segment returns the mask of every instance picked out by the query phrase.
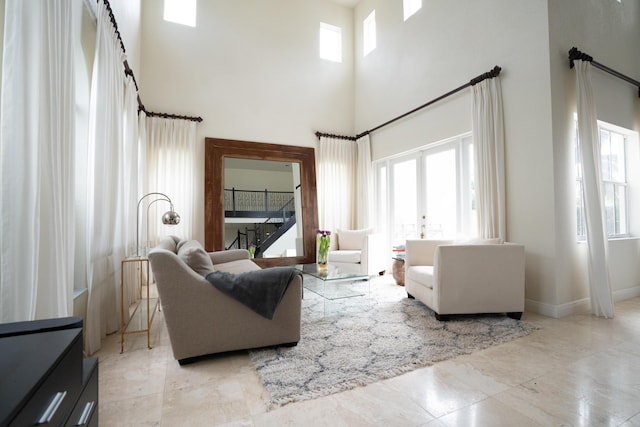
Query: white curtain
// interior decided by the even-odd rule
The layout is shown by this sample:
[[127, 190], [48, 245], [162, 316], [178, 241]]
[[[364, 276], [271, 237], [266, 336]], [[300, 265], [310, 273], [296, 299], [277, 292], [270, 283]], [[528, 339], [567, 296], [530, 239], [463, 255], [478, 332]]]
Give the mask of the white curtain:
[[[147, 181], [145, 193], [154, 192], [159, 192], [167, 195], [173, 203], [175, 211], [179, 214], [181, 219], [178, 225], [171, 226], [163, 225], [160, 219], [164, 212], [168, 211], [170, 207], [168, 202], [154, 202], [141, 216], [141, 234], [152, 248], [159, 238], [166, 235], [174, 235], [187, 239], [192, 238], [194, 214], [194, 168], [195, 160], [194, 156], [196, 141], [196, 122], [188, 120], [153, 117], [147, 117], [145, 121], [146, 147]], [[154, 198], [149, 196], [149, 203], [153, 202]]]
[[65, 0], [36, 1], [6, 0], [2, 90], [0, 129], [1, 171], [0, 209], [2, 213], [0, 235], [0, 322], [5, 322], [67, 316], [72, 313], [74, 256], [74, 170], [73, 166], [74, 144], [74, 75], [72, 3]]
[[137, 194], [137, 162], [138, 148], [135, 134], [137, 109], [133, 105], [134, 90], [131, 80], [125, 76], [123, 69], [124, 55], [104, 3], [97, 2], [97, 24], [96, 47], [92, 78], [87, 159], [86, 229], [85, 246], [87, 263], [86, 270], [89, 295], [86, 324], [85, 349], [90, 355], [100, 348], [101, 338], [108, 333], [118, 331], [120, 324], [120, 264], [136, 235], [130, 233], [135, 225], [130, 221], [131, 212], [135, 212], [135, 198]]
[[505, 191], [504, 140], [503, 110], [501, 89], [499, 77], [494, 77], [483, 81], [473, 86], [472, 126], [473, 142], [475, 154], [476, 203], [478, 216], [478, 230], [480, 238], [506, 238]]
[[[122, 200], [121, 209], [119, 216], [125, 219], [120, 230], [126, 257], [131, 257], [135, 255], [136, 235], [136, 219], [135, 215], [138, 196], [143, 189], [144, 166], [141, 159], [138, 112], [137, 90], [132, 77], [127, 76], [125, 81], [123, 113], [122, 146], [123, 151]], [[125, 279], [124, 306], [127, 307], [137, 299], [138, 276], [134, 266], [140, 268], [138, 264], [129, 263], [130, 268], [125, 273]]]
[[357, 147], [355, 141], [320, 136], [317, 159], [317, 184], [319, 223], [320, 228], [334, 232], [338, 229], [355, 229], [357, 225], [356, 221], [357, 197]]
[[578, 138], [580, 147], [583, 182], [583, 196], [585, 211], [591, 303], [593, 314], [611, 319], [614, 315], [614, 310], [608, 268], [608, 244], [602, 195], [601, 196], [600, 145], [595, 104], [591, 82], [591, 62], [576, 59], [575, 64], [577, 80], [577, 100]]
[[356, 140], [357, 150], [357, 217], [357, 221], [356, 225], [358, 229], [363, 229], [373, 227], [373, 172], [371, 159], [370, 138], [368, 134]]

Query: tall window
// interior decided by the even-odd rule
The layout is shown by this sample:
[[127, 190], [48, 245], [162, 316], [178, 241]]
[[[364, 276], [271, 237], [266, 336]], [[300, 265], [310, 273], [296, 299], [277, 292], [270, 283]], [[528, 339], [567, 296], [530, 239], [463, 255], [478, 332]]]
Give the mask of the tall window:
[[164, 0], [164, 20], [192, 27], [196, 27], [196, 12], [197, 0]]
[[[627, 133], [624, 129], [602, 122], [598, 122], [599, 126], [601, 161], [602, 189], [606, 219], [606, 229], [609, 238], [629, 236], [629, 217], [628, 213], [629, 205], [627, 173], [628, 169], [627, 146]], [[577, 125], [574, 142], [575, 153], [576, 195], [577, 234], [578, 240], [586, 239], [586, 229], [584, 205], [582, 194], [583, 181], [577, 130]]]
[[390, 245], [402, 245], [408, 239], [426, 238], [435, 239], [453, 239], [459, 237], [473, 237], [477, 235], [477, 216], [475, 206], [473, 159], [473, 146], [470, 136], [464, 136], [433, 145], [399, 157], [376, 162], [377, 205], [376, 220], [377, 228], [388, 235]]
[[376, 31], [375, 10], [373, 10], [363, 22], [363, 48], [365, 56], [376, 48]]
[[422, 6], [422, 0], [403, 0], [403, 5], [404, 21], [406, 21], [410, 17], [416, 13]]
[[320, 22], [320, 58], [336, 62], [342, 62], [342, 49], [341, 28], [339, 27]]

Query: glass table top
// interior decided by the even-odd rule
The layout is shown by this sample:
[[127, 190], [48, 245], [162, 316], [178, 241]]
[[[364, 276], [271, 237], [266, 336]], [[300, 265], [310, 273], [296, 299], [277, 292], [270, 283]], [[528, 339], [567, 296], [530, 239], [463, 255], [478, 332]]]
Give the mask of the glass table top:
[[351, 268], [343, 266], [338, 266], [331, 264], [327, 264], [323, 267], [316, 263], [310, 264], [298, 264], [293, 267], [305, 274], [308, 274], [324, 281], [334, 281], [349, 280], [353, 281], [358, 280], [367, 280], [369, 279], [368, 275], [355, 271], [356, 267]]

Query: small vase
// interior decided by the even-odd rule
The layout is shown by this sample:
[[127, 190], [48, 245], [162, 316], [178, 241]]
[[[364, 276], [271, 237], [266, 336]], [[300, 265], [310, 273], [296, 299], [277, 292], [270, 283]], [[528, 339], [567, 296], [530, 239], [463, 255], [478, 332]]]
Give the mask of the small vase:
[[326, 266], [327, 262], [327, 258], [328, 252], [326, 251], [319, 251], [318, 255], [318, 259], [317, 263], [322, 266]]
[[317, 239], [317, 248], [318, 252], [317, 261], [318, 265], [322, 267], [326, 266], [327, 260], [330, 244], [330, 232], [326, 231], [321, 231]]

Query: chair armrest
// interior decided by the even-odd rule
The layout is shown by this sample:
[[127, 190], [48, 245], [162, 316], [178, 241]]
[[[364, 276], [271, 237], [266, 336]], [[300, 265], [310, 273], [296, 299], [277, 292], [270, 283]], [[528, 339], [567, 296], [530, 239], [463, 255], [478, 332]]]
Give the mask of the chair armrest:
[[453, 243], [449, 240], [407, 240], [405, 246], [405, 266], [407, 267], [416, 265], [425, 266], [435, 266], [434, 261], [436, 249], [439, 245], [445, 245]]
[[246, 259], [250, 259], [250, 255], [248, 250], [244, 249], [231, 249], [231, 250], [211, 252], [210, 251], [209, 255], [214, 265], [216, 264], [220, 264], [237, 260]]
[[388, 251], [385, 250], [384, 241], [384, 236], [379, 233], [372, 233], [364, 236], [363, 240], [361, 258], [361, 262], [365, 271], [370, 275], [376, 274], [386, 270], [388, 262]]

